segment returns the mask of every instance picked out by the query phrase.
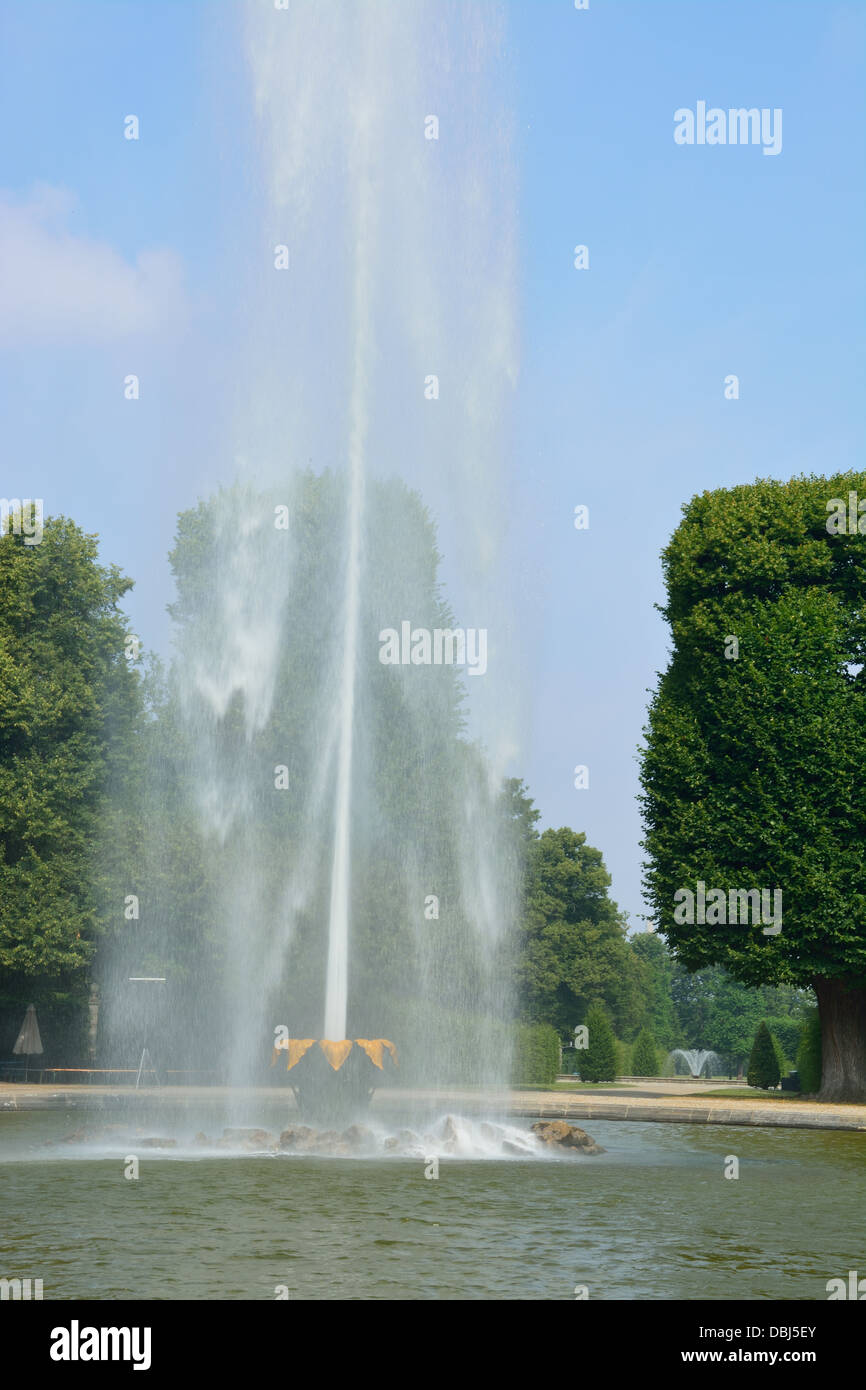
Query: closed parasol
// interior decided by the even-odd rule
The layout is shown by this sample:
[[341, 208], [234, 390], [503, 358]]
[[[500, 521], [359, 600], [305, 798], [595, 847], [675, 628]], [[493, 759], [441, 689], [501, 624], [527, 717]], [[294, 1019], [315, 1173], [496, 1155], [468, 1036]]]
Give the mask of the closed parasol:
[[[22, 1026], [13, 1048], [13, 1055], [29, 1057], [42, 1054], [43, 1050], [35, 1006], [31, 1003], [27, 1008]], [[25, 1067], [25, 1080], [28, 1072]]]

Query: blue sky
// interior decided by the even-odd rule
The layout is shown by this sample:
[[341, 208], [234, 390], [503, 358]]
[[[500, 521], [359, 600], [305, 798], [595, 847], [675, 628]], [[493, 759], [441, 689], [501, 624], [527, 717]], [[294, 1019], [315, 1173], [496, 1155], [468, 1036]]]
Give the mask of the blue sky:
[[[758, 0], [593, 0], [584, 12], [565, 0], [517, 0], [503, 5], [517, 172], [520, 373], [506, 486], [507, 544], [521, 578], [515, 624], [527, 634], [528, 694], [525, 740], [514, 770], [525, 777], [548, 825], [572, 824], [603, 850], [620, 906], [641, 912], [636, 756], [649, 688], [666, 661], [666, 632], [653, 605], [661, 600], [659, 553], [694, 492], [756, 478], [862, 466], [865, 5]], [[101, 537], [102, 554], [137, 580], [127, 608], [146, 645], [165, 649], [170, 580], [166, 559], [178, 512], [232, 471], [223, 440], [227, 412], [243, 391], [236, 345], [246, 331], [243, 256], [256, 232], [255, 121], [235, 0], [129, 3], [3, 0], [0, 4], [0, 238], [13, 288], [41, 266], [50, 284], [52, 245], [73, 250], [79, 275], [114, 275], [127, 329], [100, 313], [81, 330], [61, 315], [36, 332], [0, 306], [0, 408], [4, 422], [3, 496], [38, 496]], [[754, 147], [679, 147], [673, 141], [673, 112], [698, 102], [783, 109], [783, 149], [775, 158]], [[141, 375], [141, 399], [131, 408], [118, 385], [129, 371]], [[133, 111], [143, 122], [140, 142], [123, 140], [122, 119]], [[580, 762], [590, 767], [590, 791], [575, 791], [571, 771]], [[579, 242], [590, 247], [590, 270], [574, 270], [571, 249]], [[590, 531], [576, 532], [571, 521], [578, 502], [590, 506]], [[725, 401], [722, 383], [729, 372], [740, 377], [740, 400]]]

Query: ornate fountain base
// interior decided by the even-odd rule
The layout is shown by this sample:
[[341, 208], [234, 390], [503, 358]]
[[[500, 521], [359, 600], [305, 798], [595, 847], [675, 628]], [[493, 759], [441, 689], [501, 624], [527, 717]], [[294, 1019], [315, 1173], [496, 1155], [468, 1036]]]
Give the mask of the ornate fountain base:
[[339, 1124], [350, 1120], [366, 1107], [385, 1074], [398, 1066], [395, 1045], [386, 1039], [326, 1040], [288, 1039], [279, 1040], [274, 1048], [272, 1066], [280, 1060], [283, 1053], [287, 1053], [287, 1071], [292, 1074], [290, 1083], [302, 1118], [318, 1124]]

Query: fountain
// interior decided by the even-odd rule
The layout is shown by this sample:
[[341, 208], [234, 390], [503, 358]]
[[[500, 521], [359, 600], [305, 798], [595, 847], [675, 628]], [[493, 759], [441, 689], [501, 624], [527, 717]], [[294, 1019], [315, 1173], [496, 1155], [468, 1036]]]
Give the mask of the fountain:
[[[412, 1087], [507, 1081], [512, 1043], [510, 946], [517, 912], [520, 851], [502, 789], [517, 739], [512, 717], [511, 589], [498, 544], [507, 518], [497, 510], [514, 366], [514, 236], [506, 86], [499, 86], [499, 22], [457, 9], [446, 26], [433, 0], [403, 6], [334, 1], [325, 7], [248, 7], [246, 35], [261, 160], [252, 247], [292, 242], [288, 275], [272, 259], [250, 276], [250, 337], [241, 344], [249, 398], [237, 419], [237, 478], [181, 515], [172, 560], [177, 589], [173, 654], [153, 722], [140, 895], [145, 908], [135, 934], [117, 952], [114, 980], [148, 972], [167, 976], [165, 1008], [155, 1045], [192, 1072], [206, 1060], [237, 1099], [268, 1076], [292, 1089], [304, 1114], [350, 1117], [395, 1070]], [[491, 633], [490, 660], [478, 681], [454, 662], [419, 659], [415, 633], [457, 630], [443, 587], [445, 577], [469, 631]], [[107, 1036], [126, 1037], [136, 1001], [109, 987], [103, 1017]], [[413, 639], [399, 665], [382, 664], [379, 634], [408, 628]]]
[[685, 1062], [691, 1075], [696, 1078], [700, 1076], [708, 1064], [711, 1069], [718, 1065], [720, 1061], [718, 1054], [712, 1050], [694, 1049], [685, 1050], [677, 1048], [669, 1053], [669, 1057], [673, 1059], [680, 1059]]
[[292, 1074], [291, 1086], [302, 1118], [322, 1124], [344, 1123], [364, 1109], [371, 1099], [379, 1077], [385, 1073], [386, 1065], [397, 1067], [397, 1051], [395, 1045], [387, 1039], [325, 1040], [287, 1038], [276, 1041], [271, 1065], [278, 1063], [282, 1051], [287, 1053], [286, 1070]]

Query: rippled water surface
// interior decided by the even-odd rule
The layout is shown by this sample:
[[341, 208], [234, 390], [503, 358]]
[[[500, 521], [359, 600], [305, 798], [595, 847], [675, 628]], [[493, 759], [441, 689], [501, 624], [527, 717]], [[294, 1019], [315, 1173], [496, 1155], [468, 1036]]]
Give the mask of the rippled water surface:
[[[431, 1165], [420, 1157], [337, 1158], [234, 1154], [199, 1156], [191, 1147], [159, 1154], [139, 1148], [139, 1180], [124, 1178], [124, 1160], [135, 1144], [55, 1145], [80, 1119], [63, 1114], [0, 1114], [0, 1276], [43, 1278], [45, 1299], [273, 1299], [282, 1285], [293, 1299], [574, 1299], [576, 1286], [586, 1285], [591, 1299], [824, 1299], [826, 1280], [866, 1266], [866, 1134], [592, 1121], [589, 1131], [608, 1152], [598, 1157], [475, 1159], [441, 1156], [438, 1178], [424, 1177]], [[739, 1179], [724, 1178], [726, 1157], [739, 1157]]]

